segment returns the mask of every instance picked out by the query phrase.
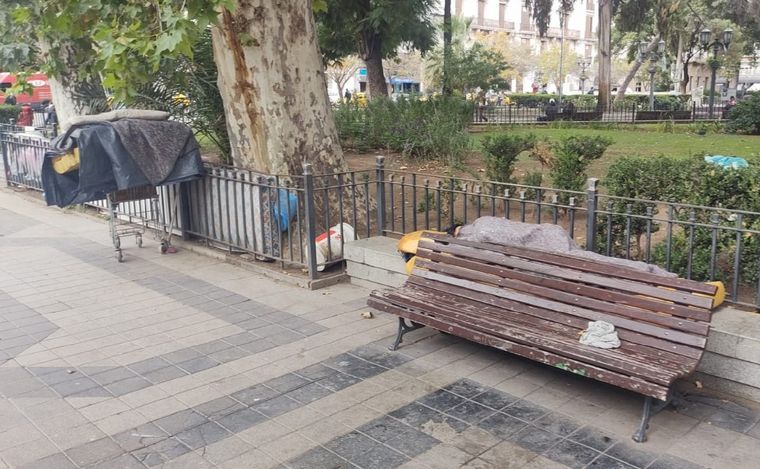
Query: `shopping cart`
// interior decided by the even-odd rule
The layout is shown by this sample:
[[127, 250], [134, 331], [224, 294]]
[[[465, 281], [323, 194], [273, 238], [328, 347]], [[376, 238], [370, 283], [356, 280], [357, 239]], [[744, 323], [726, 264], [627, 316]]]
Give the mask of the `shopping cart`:
[[144, 186], [107, 194], [107, 204], [109, 219], [109, 226], [116, 257], [119, 262], [123, 262], [123, 255], [121, 245], [122, 238], [134, 236], [137, 248], [141, 248], [143, 244], [143, 236], [150, 220], [158, 220], [159, 212], [158, 194], [154, 186]]

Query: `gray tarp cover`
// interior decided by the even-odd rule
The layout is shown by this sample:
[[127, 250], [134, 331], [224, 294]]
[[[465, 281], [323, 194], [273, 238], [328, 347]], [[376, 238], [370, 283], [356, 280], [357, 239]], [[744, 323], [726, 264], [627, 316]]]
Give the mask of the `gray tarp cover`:
[[[107, 193], [149, 185], [153, 186], [177, 183], [202, 176], [204, 172], [198, 144], [190, 128], [180, 122], [136, 119], [124, 119], [113, 122], [94, 123], [71, 127], [66, 133], [52, 142], [54, 149], [46, 153], [42, 170], [43, 184], [48, 205], [68, 206], [103, 199]], [[74, 146], [78, 146], [80, 153], [80, 170], [62, 174], [56, 173], [52, 167], [52, 157], [64, 153]]]
[[588, 251], [578, 246], [563, 228], [557, 225], [547, 224], [532, 224], [517, 222], [497, 217], [482, 217], [477, 219], [472, 223], [462, 227], [457, 237], [464, 240], [476, 242], [484, 242], [503, 245], [522, 246], [529, 248], [572, 255], [576, 257], [628, 267], [657, 275], [675, 277], [676, 275], [656, 266], [642, 262], [608, 257], [603, 255]]

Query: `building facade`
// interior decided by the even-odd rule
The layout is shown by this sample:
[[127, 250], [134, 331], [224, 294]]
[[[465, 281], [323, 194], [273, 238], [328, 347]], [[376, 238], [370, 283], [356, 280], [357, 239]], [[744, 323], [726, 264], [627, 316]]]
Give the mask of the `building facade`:
[[[471, 30], [486, 33], [505, 32], [510, 40], [517, 44], [530, 45], [536, 57], [546, 48], [561, 42], [564, 35], [564, 46], [566, 51], [574, 51], [576, 55], [587, 59], [591, 64], [586, 72], [590, 79], [586, 81], [585, 89], [589, 89], [592, 83], [596, 68], [598, 12], [597, 0], [583, 0], [575, 4], [575, 8], [567, 17], [563, 35], [560, 25], [559, 5], [556, 1], [552, 8], [552, 15], [550, 25], [545, 37], [540, 37], [530, 12], [526, 9], [524, 0], [452, 0], [452, 15], [471, 19]], [[531, 92], [536, 81], [542, 81], [533, 73], [527, 73], [522, 78], [521, 83], [513, 83], [512, 90], [519, 92]], [[580, 80], [576, 74], [566, 74], [563, 86], [564, 92], [578, 92], [580, 88]], [[443, 15], [443, 1], [439, 0], [437, 15]], [[548, 92], [556, 92], [556, 87], [549, 85]]]

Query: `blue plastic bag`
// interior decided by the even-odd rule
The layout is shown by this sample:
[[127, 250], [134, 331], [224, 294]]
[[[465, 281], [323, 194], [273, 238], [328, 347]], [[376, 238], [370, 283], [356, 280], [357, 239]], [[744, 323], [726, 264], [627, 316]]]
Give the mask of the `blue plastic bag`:
[[713, 156], [705, 156], [704, 158], [705, 162], [719, 166], [725, 169], [736, 169], [745, 168], [749, 166], [746, 160], [742, 158], [735, 156], [711, 155]]
[[279, 230], [282, 232], [288, 231], [291, 222], [297, 214], [298, 200], [297, 196], [285, 189], [280, 188], [278, 191], [276, 200], [272, 201], [272, 217], [279, 221]]

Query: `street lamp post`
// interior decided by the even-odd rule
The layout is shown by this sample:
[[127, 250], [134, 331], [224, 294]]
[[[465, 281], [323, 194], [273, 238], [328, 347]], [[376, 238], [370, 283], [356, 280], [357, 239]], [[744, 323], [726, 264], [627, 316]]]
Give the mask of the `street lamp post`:
[[654, 80], [658, 65], [657, 63], [663, 55], [665, 50], [665, 42], [661, 39], [657, 44], [656, 48], [650, 51], [647, 50], [649, 46], [646, 42], [639, 43], [639, 52], [643, 62], [649, 57], [650, 63], [647, 70], [650, 76], [649, 105], [649, 110], [654, 111]]
[[582, 59], [578, 60], [577, 64], [581, 69], [581, 73], [579, 77], [581, 84], [580, 90], [582, 95], [585, 93], [585, 85], [584, 87], [585, 82], [588, 78], [586, 71], [591, 64], [591, 58], [586, 57]]
[[713, 56], [710, 62], [711, 74], [709, 105], [709, 112], [708, 117], [712, 120], [714, 112], [715, 86], [717, 70], [720, 66], [718, 59], [718, 52], [726, 52], [731, 42], [733, 33], [731, 29], [725, 30], [722, 34], [717, 36], [711, 43], [712, 31], [708, 29], [705, 29], [700, 32], [700, 42], [706, 52], [712, 47], [713, 52]]

